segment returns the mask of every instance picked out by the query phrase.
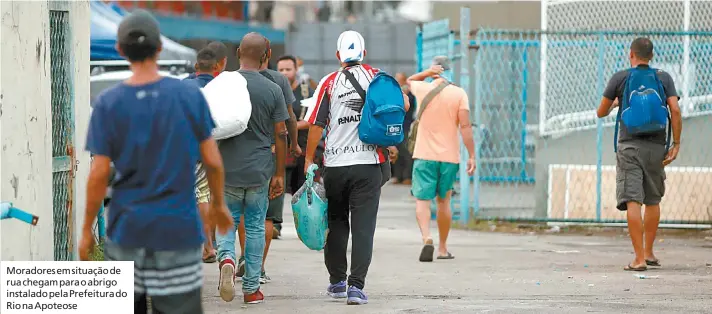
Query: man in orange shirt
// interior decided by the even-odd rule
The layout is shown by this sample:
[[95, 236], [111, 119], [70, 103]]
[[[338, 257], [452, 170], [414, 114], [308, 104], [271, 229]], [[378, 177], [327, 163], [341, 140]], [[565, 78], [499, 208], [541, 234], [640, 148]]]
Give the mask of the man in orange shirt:
[[[446, 242], [450, 230], [452, 215], [450, 205], [451, 191], [459, 169], [460, 153], [459, 132], [469, 153], [467, 171], [470, 176], [475, 170], [473, 133], [470, 121], [468, 97], [463, 89], [451, 84], [450, 60], [443, 56], [433, 58], [433, 64], [429, 69], [408, 78], [407, 82], [419, 105], [418, 124], [411, 127], [418, 127], [416, 142], [413, 154], [414, 163], [413, 168], [412, 194], [416, 197], [416, 216], [421, 232], [424, 244], [419, 260], [423, 262], [433, 262], [434, 247], [430, 232], [430, 204], [433, 199], [437, 197], [437, 221], [439, 232], [439, 246], [438, 259], [454, 259], [453, 255], [448, 251]], [[422, 81], [430, 77], [434, 79], [429, 83]]]

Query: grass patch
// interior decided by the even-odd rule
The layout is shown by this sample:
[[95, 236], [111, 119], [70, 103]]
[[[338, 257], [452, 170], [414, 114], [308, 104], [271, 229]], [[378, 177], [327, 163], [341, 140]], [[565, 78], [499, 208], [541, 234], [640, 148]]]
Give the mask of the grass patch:
[[104, 255], [104, 245], [103, 241], [99, 241], [101, 242], [96, 243], [94, 247], [92, 252], [91, 252], [89, 257], [90, 261], [103, 261], [105, 260]]

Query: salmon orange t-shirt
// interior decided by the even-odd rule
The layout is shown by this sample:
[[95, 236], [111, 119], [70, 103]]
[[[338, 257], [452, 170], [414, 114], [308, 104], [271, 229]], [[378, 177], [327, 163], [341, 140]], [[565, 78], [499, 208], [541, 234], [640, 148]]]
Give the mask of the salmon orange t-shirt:
[[425, 108], [421, 104], [428, 93], [439, 85], [442, 80], [438, 79], [429, 82], [411, 81], [410, 87], [419, 105], [418, 111], [425, 109], [419, 122], [413, 158], [418, 159], [455, 163], [460, 163], [460, 148], [458, 112], [462, 110], [469, 110], [468, 96], [462, 88], [453, 85], [449, 85], [433, 98], [431, 102]]

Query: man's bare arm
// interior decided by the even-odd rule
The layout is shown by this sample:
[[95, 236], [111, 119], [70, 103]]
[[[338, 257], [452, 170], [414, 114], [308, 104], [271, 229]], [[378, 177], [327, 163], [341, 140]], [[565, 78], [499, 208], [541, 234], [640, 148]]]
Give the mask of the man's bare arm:
[[318, 145], [322, 138], [324, 128], [316, 125], [311, 125], [309, 129], [308, 136], [305, 158], [305, 167], [304, 171], [306, 172], [306, 168], [313, 163]]
[[308, 130], [310, 128], [311, 124], [310, 125], [307, 121], [301, 120], [299, 121], [297, 121], [297, 129], [300, 130]]
[[216, 141], [212, 138], [203, 141], [200, 145], [201, 160], [205, 169], [212, 202], [216, 205], [220, 206], [224, 204], [224, 177], [225, 173], [222, 159]]
[[473, 132], [468, 110], [462, 109], [458, 111], [458, 117], [459, 131], [462, 138], [464, 144], [468, 152], [470, 160], [475, 158], [475, 146]]
[[682, 124], [681, 109], [680, 109], [677, 95], [672, 97], [668, 97], [667, 101], [671, 117], [671, 124], [673, 135], [673, 141], [675, 145], [679, 145], [681, 140]]
[[109, 157], [100, 155], [95, 155], [93, 158], [87, 184], [86, 207], [83, 228], [83, 233], [92, 233], [94, 223], [106, 195], [107, 188], [109, 184], [109, 180], [111, 168], [111, 161]]
[[292, 105], [288, 105], [288, 110], [289, 118], [286, 123], [286, 126], [289, 134], [289, 138], [291, 143], [291, 145], [298, 145], [297, 139], [298, 137], [298, 129], [296, 115], [294, 114], [293, 107]]
[[410, 82], [413, 81], [423, 81], [428, 78], [438, 74], [440, 74], [432, 68], [429, 68], [421, 72], [414, 74], [407, 79], [406, 81], [408, 84], [409, 88], [411, 88], [410, 86]]
[[287, 151], [287, 143], [286, 145], [287, 134], [285, 122], [279, 122], [275, 124], [274, 128], [275, 134], [275, 145], [276, 163], [276, 167], [274, 175], [280, 177], [284, 177], [285, 171], [285, 162]]
[[403, 95], [405, 107], [405, 111], [407, 112], [410, 108], [411, 104], [410, 104], [408, 96], [404, 93]]
[[597, 111], [597, 114], [598, 118], [603, 118], [609, 115], [613, 109], [614, 108], [618, 106], [618, 99], [612, 100], [606, 97], [602, 97], [602, 98], [601, 102]]

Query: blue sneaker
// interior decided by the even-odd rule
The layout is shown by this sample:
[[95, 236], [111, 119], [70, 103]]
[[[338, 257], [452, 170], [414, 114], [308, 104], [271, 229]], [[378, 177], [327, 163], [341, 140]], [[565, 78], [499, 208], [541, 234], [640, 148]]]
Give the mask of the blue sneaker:
[[351, 287], [348, 287], [347, 298], [347, 304], [350, 305], [363, 305], [368, 303], [368, 298], [364, 292], [360, 289], [357, 288], [353, 286], [349, 286]]
[[347, 296], [347, 285], [345, 281], [341, 281], [341, 282], [335, 284], [331, 284], [327, 289], [327, 293], [330, 297], [335, 298], [346, 298]]

